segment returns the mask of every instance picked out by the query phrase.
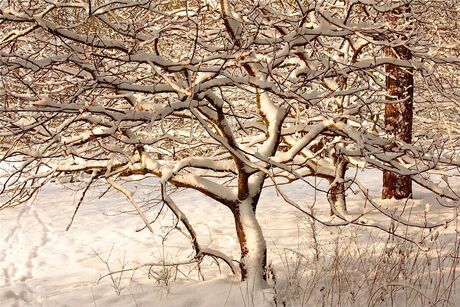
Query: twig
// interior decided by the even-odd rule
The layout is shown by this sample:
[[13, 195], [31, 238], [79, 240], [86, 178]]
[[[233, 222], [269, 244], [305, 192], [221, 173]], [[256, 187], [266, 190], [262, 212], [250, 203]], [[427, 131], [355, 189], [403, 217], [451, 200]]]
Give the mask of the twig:
[[123, 193], [133, 206], [145, 224], [146, 228], [147, 227], [152, 234], [153, 230], [149, 222], [142, 211], [140, 209], [133, 197], [133, 193], [132, 192], [127, 190], [117, 183], [109, 179], [105, 180], [115, 189], [122, 193]]
[[70, 221], [65, 230], [67, 231], [69, 230], [80, 207], [85, 197], [85, 196], [91, 185], [97, 177], [97, 173], [98, 172], [94, 171], [92, 176], [90, 180], [83, 191], [78, 203], [72, 216]]

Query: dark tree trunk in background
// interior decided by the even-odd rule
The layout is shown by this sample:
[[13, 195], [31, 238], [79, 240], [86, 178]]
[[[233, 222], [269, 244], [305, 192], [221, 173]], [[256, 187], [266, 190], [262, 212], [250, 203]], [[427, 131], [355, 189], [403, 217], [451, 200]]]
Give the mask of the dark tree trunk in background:
[[[389, 64], [386, 67], [386, 86], [388, 94], [385, 109], [385, 126], [390, 139], [403, 141], [410, 144], [412, 140], [413, 106], [414, 82], [412, 69]], [[382, 199], [394, 198], [399, 199], [411, 197], [412, 191], [412, 186], [411, 177], [402, 175], [388, 171], [383, 171], [383, 180]], [[411, 51], [404, 46], [398, 46], [396, 47], [388, 47], [384, 48], [385, 56], [409, 61], [412, 57]], [[393, 10], [389, 18], [389, 23], [394, 25], [398, 23], [398, 19], [402, 18], [404, 13], [410, 12], [409, 7]], [[388, 149], [390, 150], [396, 147], [396, 142], [393, 142]]]

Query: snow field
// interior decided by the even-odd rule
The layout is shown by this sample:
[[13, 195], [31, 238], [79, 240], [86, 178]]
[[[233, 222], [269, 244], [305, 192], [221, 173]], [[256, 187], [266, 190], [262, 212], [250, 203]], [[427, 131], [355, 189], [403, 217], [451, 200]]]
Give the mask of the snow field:
[[[418, 241], [425, 237], [424, 246], [433, 248], [425, 252], [418, 251], [416, 246], [400, 240], [384, 232], [359, 226], [327, 227], [315, 222], [282, 201], [273, 188], [267, 188], [262, 194], [257, 213], [268, 248], [268, 258], [275, 276], [268, 281], [270, 288], [254, 292], [250, 285], [237, 282], [223, 262], [219, 267], [208, 257], [204, 262], [199, 273], [195, 263], [180, 266], [168, 265], [178, 262], [187, 262], [193, 255], [189, 240], [177, 230], [172, 230], [173, 221], [170, 213], [162, 212], [158, 221], [153, 224], [153, 234], [146, 229], [136, 232], [144, 226], [140, 217], [133, 213], [133, 208], [120, 194], [110, 193], [98, 200], [96, 191], [82, 204], [69, 231], [65, 231], [75, 208], [74, 203], [78, 200], [80, 191], [65, 190], [53, 184], [43, 190], [31, 204], [5, 210], [0, 213], [0, 299], [2, 306], [274, 306], [275, 304], [293, 306], [341, 305], [346, 306], [367, 304], [387, 306], [422, 305], [436, 302], [450, 306], [460, 297], [455, 291], [458, 249], [455, 220], [445, 229], [430, 232], [421, 229], [407, 230], [401, 225], [396, 225], [396, 231]], [[231, 213], [224, 207], [192, 191], [182, 191], [172, 195], [177, 204], [186, 214], [197, 232], [201, 245], [222, 251], [234, 259], [239, 259], [239, 248]], [[320, 219], [330, 219], [329, 210], [324, 193], [315, 193], [309, 185], [298, 183], [281, 189], [305, 208], [314, 205], [311, 209]], [[450, 211], [441, 208], [421, 190], [416, 190], [421, 199], [414, 199], [402, 216], [411, 216], [417, 221], [440, 219], [449, 217]], [[366, 224], [378, 223], [390, 229], [391, 223], [374, 209], [365, 216]], [[380, 185], [378, 172], [366, 172], [363, 179], [371, 186], [371, 192], [377, 193]], [[362, 199], [349, 191], [347, 197], [349, 208], [352, 214], [363, 208]], [[390, 209], [401, 207], [401, 203], [389, 200], [380, 203]], [[145, 214], [151, 219], [157, 214], [160, 204], [152, 204], [152, 209]], [[326, 181], [309, 182], [321, 189], [327, 187]], [[139, 195], [150, 192], [147, 187], [140, 187]], [[99, 279], [111, 271], [119, 273]], [[148, 262], [153, 265], [140, 267]], [[428, 203], [429, 212], [425, 214]]]

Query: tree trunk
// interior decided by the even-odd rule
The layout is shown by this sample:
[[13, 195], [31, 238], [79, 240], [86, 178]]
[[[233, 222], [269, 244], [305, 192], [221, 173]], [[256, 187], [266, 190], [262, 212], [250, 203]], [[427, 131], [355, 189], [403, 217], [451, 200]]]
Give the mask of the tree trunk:
[[[386, 84], [388, 95], [386, 99], [385, 112], [385, 126], [388, 134], [393, 141], [387, 149], [392, 150], [397, 146], [395, 141], [400, 140], [410, 144], [412, 140], [413, 106], [413, 93], [414, 87], [413, 70], [409, 68], [403, 68], [389, 63], [386, 67]], [[383, 182], [382, 199], [394, 198], [399, 199], [411, 197], [412, 192], [412, 184], [410, 176], [405, 176], [389, 171], [383, 171]], [[398, 46], [393, 48], [389, 47], [384, 48], [384, 52], [387, 57], [398, 58], [404, 60], [410, 60], [412, 57], [411, 51], [404, 46]], [[398, 9], [390, 12], [389, 23], [395, 25], [404, 13], [404, 9]], [[405, 12], [410, 12], [407, 6]]]
[[240, 244], [241, 254], [240, 268], [243, 282], [245, 280], [249, 281], [252, 286], [260, 288], [264, 279], [264, 273], [266, 265], [266, 243], [260, 226], [256, 218], [255, 211], [255, 202], [251, 199], [246, 199], [238, 204], [233, 211], [238, 239]]
[[[335, 164], [336, 165], [336, 178], [329, 179], [330, 187], [329, 191], [330, 199], [330, 205], [335, 207], [333, 208], [338, 211], [342, 215], [347, 213], [345, 193], [345, 185], [343, 181], [345, 177], [346, 170], [347, 166], [347, 162], [342, 160], [339, 157]], [[334, 211], [331, 207], [331, 215], [334, 215]], [[341, 181], [336, 181], [337, 177], [341, 179]]]

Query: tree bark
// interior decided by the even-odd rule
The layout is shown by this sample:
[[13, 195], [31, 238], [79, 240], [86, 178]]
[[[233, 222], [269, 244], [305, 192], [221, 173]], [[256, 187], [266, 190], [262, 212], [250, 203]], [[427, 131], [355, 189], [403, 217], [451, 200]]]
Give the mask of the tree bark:
[[243, 281], [247, 280], [256, 287], [260, 287], [262, 282], [265, 278], [264, 272], [266, 267], [267, 257], [266, 243], [260, 226], [256, 218], [255, 211], [255, 202], [251, 199], [246, 199], [238, 204], [233, 211], [236, 230], [240, 246], [241, 254], [240, 266], [241, 272], [241, 277]]
[[[390, 152], [397, 146], [396, 141], [399, 140], [410, 144], [412, 140], [413, 106], [413, 97], [414, 87], [413, 70], [409, 68], [403, 68], [389, 63], [386, 67], [386, 86], [388, 95], [386, 99], [385, 112], [385, 127], [392, 142], [387, 148]], [[394, 198], [399, 199], [411, 197], [412, 191], [412, 186], [411, 177], [402, 175], [389, 171], [383, 171], [383, 180], [382, 199]], [[384, 48], [384, 53], [387, 57], [398, 58], [404, 60], [410, 60], [412, 57], [411, 51], [404, 46]], [[390, 12], [389, 23], [395, 25], [401, 17], [401, 15], [410, 11], [406, 6], [405, 11], [401, 8]]]

